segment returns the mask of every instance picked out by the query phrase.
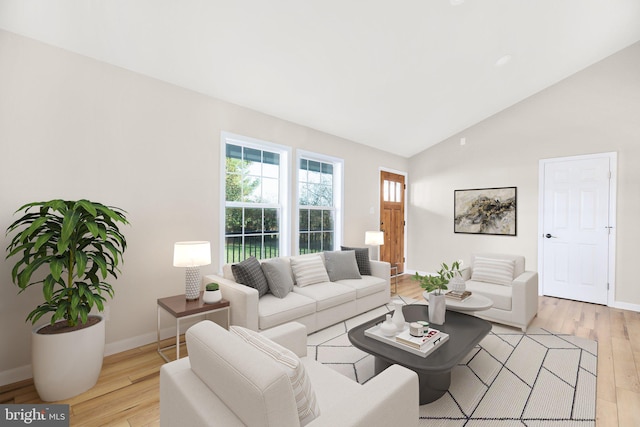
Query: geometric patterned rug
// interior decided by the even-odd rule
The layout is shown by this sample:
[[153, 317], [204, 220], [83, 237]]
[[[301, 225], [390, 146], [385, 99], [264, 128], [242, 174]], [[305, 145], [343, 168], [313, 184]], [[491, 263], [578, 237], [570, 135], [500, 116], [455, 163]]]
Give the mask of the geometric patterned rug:
[[[438, 400], [420, 407], [420, 424], [432, 426], [576, 426], [595, 426], [595, 415], [597, 359], [597, 342], [565, 334], [557, 334], [543, 329], [529, 328], [525, 334], [518, 329], [494, 324], [492, 330], [452, 371], [450, 390]], [[363, 385], [374, 374], [374, 360], [372, 356], [353, 347], [345, 333], [352, 327], [393, 310], [390, 304], [337, 324], [308, 336], [308, 355]]]

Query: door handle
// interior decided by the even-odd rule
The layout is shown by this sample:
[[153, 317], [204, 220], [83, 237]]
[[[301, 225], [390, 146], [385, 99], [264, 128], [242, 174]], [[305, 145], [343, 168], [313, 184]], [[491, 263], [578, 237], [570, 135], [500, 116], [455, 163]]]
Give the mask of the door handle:
[[549, 239], [550, 238], [557, 238], [557, 237], [552, 235], [548, 233], [545, 235], [543, 236], [547, 238]]

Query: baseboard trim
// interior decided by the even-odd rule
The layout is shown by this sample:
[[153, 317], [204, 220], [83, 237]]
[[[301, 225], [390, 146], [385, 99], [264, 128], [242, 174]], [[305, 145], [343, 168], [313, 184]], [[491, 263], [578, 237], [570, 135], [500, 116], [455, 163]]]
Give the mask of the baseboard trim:
[[640, 305], [636, 304], [629, 303], [617, 301], [614, 301], [612, 307], [619, 309], [629, 310], [630, 311], [640, 312]]

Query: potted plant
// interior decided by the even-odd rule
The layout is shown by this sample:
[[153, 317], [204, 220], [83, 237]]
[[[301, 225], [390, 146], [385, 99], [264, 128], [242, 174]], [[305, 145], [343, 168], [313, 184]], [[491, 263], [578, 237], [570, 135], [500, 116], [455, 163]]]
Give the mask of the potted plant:
[[446, 304], [445, 297], [443, 291], [448, 289], [447, 285], [451, 279], [460, 274], [460, 267], [463, 261], [454, 261], [450, 268], [446, 263], [442, 263], [438, 272], [434, 275], [426, 275], [422, 276], [416, 272], [412, 279], [420, 282], [420, 286], [425, 289], [425, 297], [429, 303], [429, 322], [440, 325], [445, 322]]
[[221, 301], [222, 297], [221, 292], [217, 283], [210, 283], [205, 286], [205, 291], [203, 294], [203, 302], [210, 304], [216, 303]]
[[105, 281], [109, 275], [117, 279], [118, 266], [126, 247], [126, 241], [117, 224], [129, 224], [121, 209], [86, 200], [70, 201], [56, 199], [51, 201], [28, 203], [15, 212], [25, 211], [22, 216], [7, 228], [7, 235], [15, 233], [7, 249], [7, 258], [17, 258], [12, 271], [12, 281], [22, 292], [32, 286], [41, 286], [44, 301], [29, 313], [26, 320], [34, 324], [45, 314], [51, 313], [50, 324], [34, 328], [32, 335], [32, 364], [34, 383], [42, 401], [52, 401], [66, 399], [81, 393], [94, 386], [101, 370], [104, 355], [105, 335], [104, 318], [89, 313], [95, 308], [100, 312], [104, 310], [105, 295], [114, 296], [113, 286]]

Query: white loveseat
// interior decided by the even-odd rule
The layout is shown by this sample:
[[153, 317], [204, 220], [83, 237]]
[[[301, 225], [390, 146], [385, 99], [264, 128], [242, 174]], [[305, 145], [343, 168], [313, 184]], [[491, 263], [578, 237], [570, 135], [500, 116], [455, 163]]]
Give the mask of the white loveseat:
[[230, 264], [223, 266], [223, 275], [208, 275], [203, 277], [203, 284], [214, 282], [219, 284], [223, 298], [230, 301], [231, 313], [231, 324], [245, 327], [254, 330], [264, 330], [292, 321], [299, 322], [306, 326], [308, 334], [388, 303], [390, 299], [390, 263], [368, 260], [372, 275], [363, 275], [358, 279], [348, 279], [322, 282], [300, 287], [296, 282], [290, 265], [292, 259], [303, 259], [313, 256], [320, 256], [324, 261], [324, 253], [316, 254], [276, 258], [286, 264], [289, 272], [294, 280], [293, 291], [288, 293], [284, 298], [278, 298], [270, 292], [260, 297], [256, 289], [236, 282]]
[[525, 333], [529, 324], [536, 315], [538, 308], [538, 276], [537, 272], [525, 270], [525, 260], [524, 256], [486, 253], [472, 254], [470, 267], [462, 271], [467, 290], [485, 296], [493, 302], [493, 306], [487, 310], [476, 312], [475, 315], [484, 319], [507, 325], [518, 327]]
[[[290, 377], [283, 366], [263, 352], [233, 333], [209, 321], [203, 321], [190, 328], [186, 334], [189, 357], [163, 365], [160, 372], [160, 423], [162, 427], [235, 426], [253, 426], [293, 427], [300, 426], [300, 403], [296, 404], [296, 398]], [[418, 377], [414, 372], [398, 365], [393, 365], [363, 385], [359, 384], [306, 356], [307, 332], [302, 324], [290, 323], [259, 333], [296, 354], [304, 368], [319, 411], [313, 420], [305, 419], [308, 427], [329, 426], [385, 427], [390, 426], [417, 426], [419, 407]]]

